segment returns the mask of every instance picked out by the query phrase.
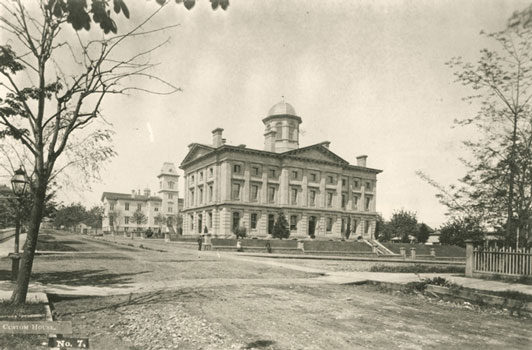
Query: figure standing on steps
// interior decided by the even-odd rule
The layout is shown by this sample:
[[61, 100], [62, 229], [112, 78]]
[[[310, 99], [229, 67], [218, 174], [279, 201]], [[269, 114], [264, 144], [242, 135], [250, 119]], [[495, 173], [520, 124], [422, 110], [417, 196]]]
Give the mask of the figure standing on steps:
[[198, 246], [198, 250], [201, 251], [202, 243], [203, 241], [201, 235], [200, 238], [199, 236], [197, 240]]

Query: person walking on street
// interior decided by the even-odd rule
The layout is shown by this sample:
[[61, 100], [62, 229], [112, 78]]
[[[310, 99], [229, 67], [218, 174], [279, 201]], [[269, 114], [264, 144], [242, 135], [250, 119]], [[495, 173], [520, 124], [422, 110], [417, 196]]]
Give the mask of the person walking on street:
[[200, 238], [199, 236], [197, 240], [198, 246], [198, 250], [201, 251], [202, 243], [203, 241], [201, 235]]

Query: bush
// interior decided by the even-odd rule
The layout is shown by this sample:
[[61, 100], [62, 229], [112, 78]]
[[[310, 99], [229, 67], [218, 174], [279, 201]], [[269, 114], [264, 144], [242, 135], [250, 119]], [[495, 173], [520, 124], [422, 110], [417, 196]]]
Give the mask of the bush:
[[283, 213], [281, 213], [278, 217], [274, 225], [272, 235], [273, 238], [277, 238], [281, 239], [285, 238], [289, 238], [290, 232], [287, 220]]
[[247, 234], [247, 229], [244, 227], [239, 226], [234, 229], [234, 234], [235, 234], [237, 239], [241, 238], [245, 238]]

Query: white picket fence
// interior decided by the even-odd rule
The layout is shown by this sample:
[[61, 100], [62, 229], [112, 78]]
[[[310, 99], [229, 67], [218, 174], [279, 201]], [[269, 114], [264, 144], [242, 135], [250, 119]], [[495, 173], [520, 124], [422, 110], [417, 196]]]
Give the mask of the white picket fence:
[[501, 248], [483, 249], [475, 248], [473, 252], [473, 272], [489, 273], [505, 275], [522, 276], [532, 276], [532, 250], [521, 249], [517, 250], [510, 248]]

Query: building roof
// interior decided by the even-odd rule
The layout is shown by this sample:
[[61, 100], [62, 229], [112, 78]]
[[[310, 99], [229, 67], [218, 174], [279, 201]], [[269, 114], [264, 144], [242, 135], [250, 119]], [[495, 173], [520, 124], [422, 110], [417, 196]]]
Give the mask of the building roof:
[[[182, 169], [189, 165], [213, 155], [229, 151], [236, 152], [248, 153], [260, 156], [308, 161], [312, 161], [313, 163], [330, 164], [346, 168], [359, 170], [363, 172], [376, 173], [383, 172], [381, 170], [349, 164], [349, 163], [334, 153], [326, 146], [327, 142], [323, 143], [324, 142], [280, 153], [235, 146], [225, 144], [217, 148], [207, 147], [205, 145], [194, 143], [189, 145], [189, 151], [179, 167]], [[316, 152], [324, 156], [321, 159], [316, 158]]]
[[164, 175], [169, 175], [178, 177], [177, 171], [175, 166], [174, 163], [169, 162], [165, 162], [164, 164], [158, 177], [160, 177]]
[[266, 123], [272, 119], [284, 118], [284, 119], [288, 118], [296, 121], [302, 123], [301, 117], [297, 116], [296, 112], [293, 106], [283, 100], [271, 107], [266, 118], [263, 119], [263, 123]]
[[121, 200], [142, 201], [162, 201], [161, 197], [155, 196], [150, 196], [138, 195], [136, 194], [133, 198], [132, 194], [119, 193], [109, 192], [103, 192], [101, 199], [102, 202], [106, 197], [109, 200]]
[[291, 115], [295, 116], [297, 115], [295, 110], [293, 106], [288, 103], [281, 101], [270, 108], [269, 113], [268, 111], [268, 116], [279, 115]]

